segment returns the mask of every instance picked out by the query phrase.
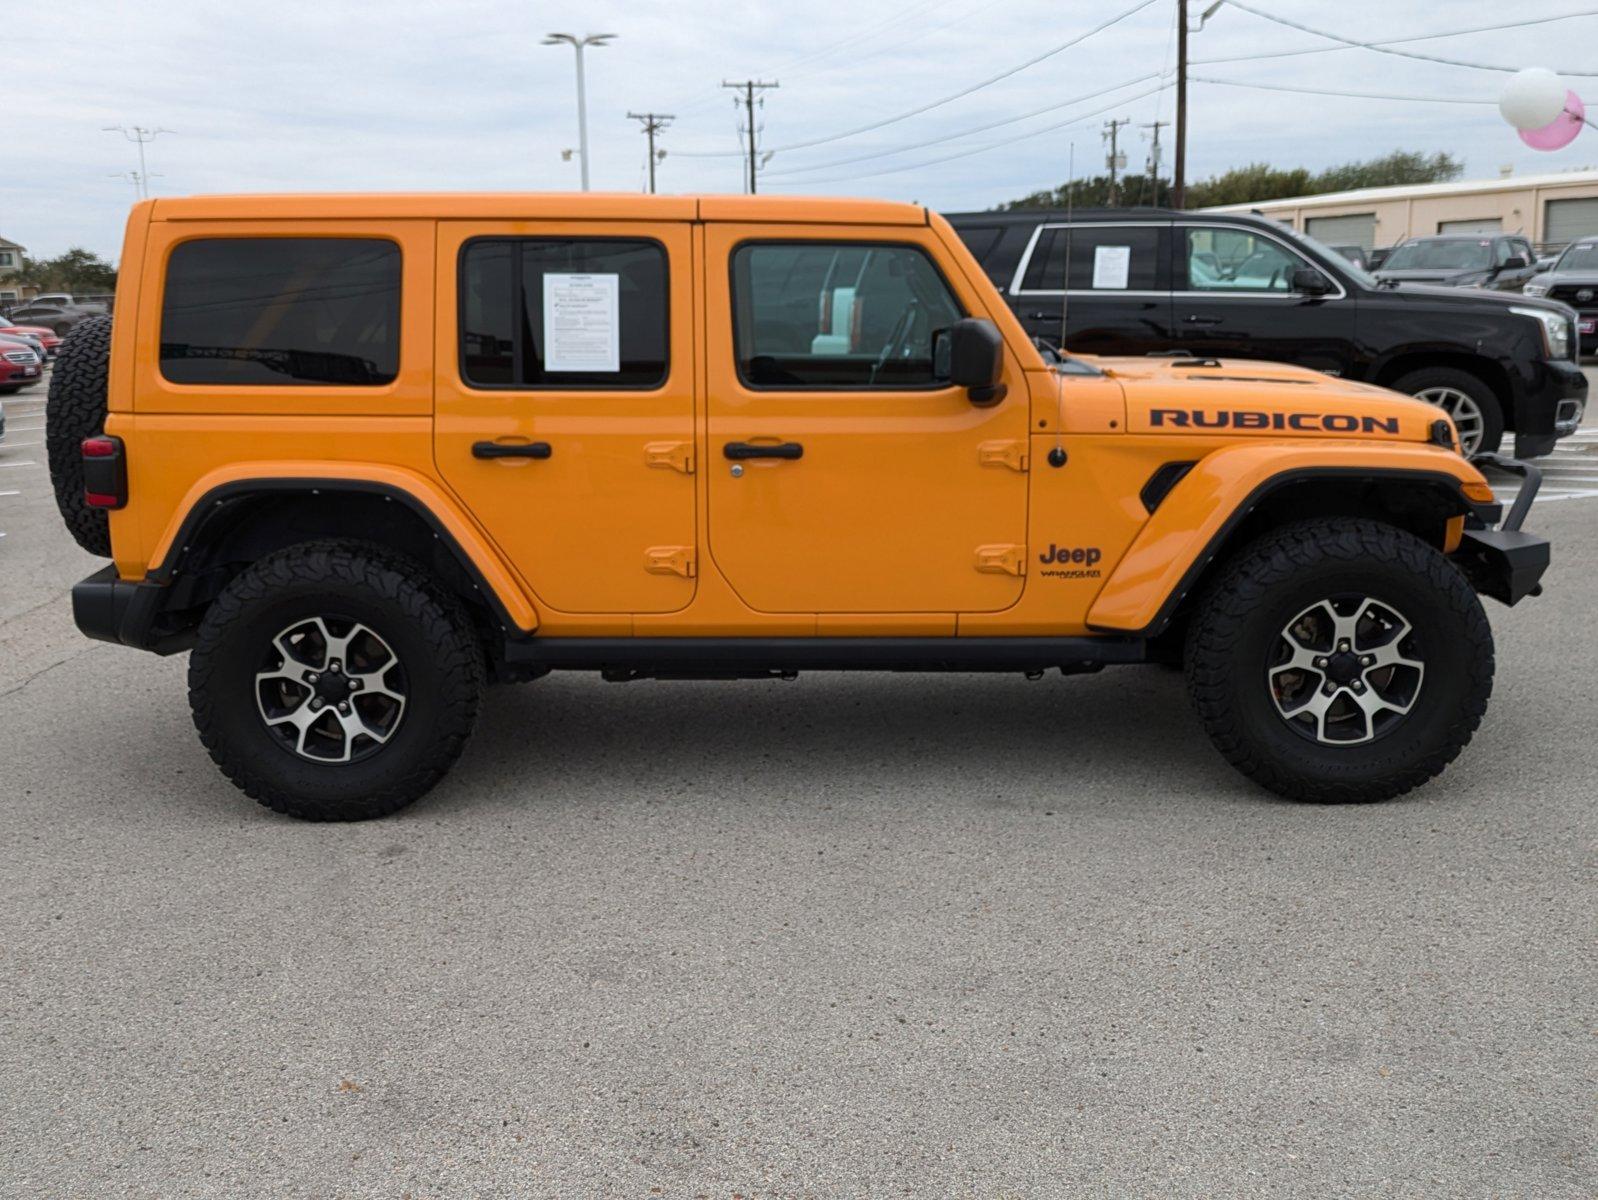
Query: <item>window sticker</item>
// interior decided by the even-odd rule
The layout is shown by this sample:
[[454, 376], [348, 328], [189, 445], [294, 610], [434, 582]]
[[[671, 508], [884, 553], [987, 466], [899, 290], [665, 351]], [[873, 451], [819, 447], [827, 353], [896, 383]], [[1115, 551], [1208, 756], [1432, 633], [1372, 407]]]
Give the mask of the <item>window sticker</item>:
[[1127, 290], [1130, 271], [1131, 249], [1130, 245], [1099, 245], [1095, 249], [1092, 285], [1093, 289]]
[[551, 372], [616, 372], [620, 370], [619, 274], [549, 274], [543, 280], [545, 370]]

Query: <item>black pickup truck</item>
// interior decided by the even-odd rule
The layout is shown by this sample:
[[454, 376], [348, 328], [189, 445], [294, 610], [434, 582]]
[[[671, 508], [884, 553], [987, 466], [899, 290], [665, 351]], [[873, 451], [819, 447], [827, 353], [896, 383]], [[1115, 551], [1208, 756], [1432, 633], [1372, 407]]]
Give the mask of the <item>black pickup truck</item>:
[[1265, 217], [1147, 209], [1032, 211], [949, 214], [950, 220], [1031, 334], [1079, 353], [1112, 355], [1185, 354], [1290, 362], [1404, 392], [1434, 402], [1451, 413], [1468, 454], [1495, 451], [1509, 430], [1517, 458], [1543, 455], [1580, 424], [1589, 387], [1577, 364], [1576, 312], [1552, 300], [1475, 289], [1383, 284], [1332, 249]]

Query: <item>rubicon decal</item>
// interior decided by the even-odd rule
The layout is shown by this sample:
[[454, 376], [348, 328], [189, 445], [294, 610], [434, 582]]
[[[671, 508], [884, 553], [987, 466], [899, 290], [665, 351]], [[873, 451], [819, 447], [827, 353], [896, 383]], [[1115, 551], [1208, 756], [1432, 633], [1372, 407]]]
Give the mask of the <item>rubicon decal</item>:
[[1157, 409], [1150, 412], [1150, 426], [1157, 428], [1259, 430], [1275, 430], [1340, 433], [1375, 433], [1398, 434], [1400, 430], [1399, 418], [1337, 413], [1269, 412], [1254, 410]]

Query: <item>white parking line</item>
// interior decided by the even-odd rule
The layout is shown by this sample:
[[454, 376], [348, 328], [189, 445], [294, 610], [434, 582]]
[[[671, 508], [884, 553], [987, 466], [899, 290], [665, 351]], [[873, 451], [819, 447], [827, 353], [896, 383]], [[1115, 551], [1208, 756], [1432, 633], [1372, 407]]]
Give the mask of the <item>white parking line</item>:
[[43, 445], [43, 442], [20, 442], [0, 441], [0, 447], [12, 449], [29, 448], [35, 448]]
[[23, 467], [38, 466], [39, 464], [31, 460], [23, 460], [16, 462], [10, 462], [0, 463], [0, 468], [18, 468]]
[[7, 497], [18, 496], [22, 494], [19, 490], [6, 490], [4, 491], [0, 491], [0, 497]]

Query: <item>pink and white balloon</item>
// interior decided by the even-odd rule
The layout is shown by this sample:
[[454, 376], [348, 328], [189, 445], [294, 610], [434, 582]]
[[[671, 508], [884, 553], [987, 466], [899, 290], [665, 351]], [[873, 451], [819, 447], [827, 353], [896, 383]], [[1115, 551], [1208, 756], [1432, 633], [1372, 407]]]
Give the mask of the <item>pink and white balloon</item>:
[[1517, 73], [1507, 82], [1499, 102], [1500, 113], [1517, 130], [1520, 140], [1531, 148], [1544, 151], [1559, 150], [1570, 144], [1587, 122], [1584, 103], [1555, 73], [1544, 68], [1531, 68]]

